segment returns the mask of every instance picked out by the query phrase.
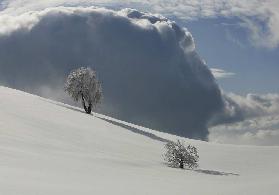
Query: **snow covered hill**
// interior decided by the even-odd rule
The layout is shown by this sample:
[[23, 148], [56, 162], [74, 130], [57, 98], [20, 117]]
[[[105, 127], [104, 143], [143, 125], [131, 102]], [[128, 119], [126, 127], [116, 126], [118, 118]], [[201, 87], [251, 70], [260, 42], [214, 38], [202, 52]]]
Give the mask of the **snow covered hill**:
[[130, 124], [97, 114], [91, 115], [84, 114], [81, 109], [8, 88], [0, 87], [0, 194], [7, 195], [61, 195], [124, 194], [143, 195], [147, 194], [154, 195], [158, 194], [191, 195], [242, 195], [279, 195], [279, 147], [268, 147], [225, 145], [185, 139], [189, 143], [193, 143], [200, 151], [200, 167], [196, 171], [175, 169], [166, 166], [162, 159], [163, 148], [165, 140], [174, 140], [178, 137]]

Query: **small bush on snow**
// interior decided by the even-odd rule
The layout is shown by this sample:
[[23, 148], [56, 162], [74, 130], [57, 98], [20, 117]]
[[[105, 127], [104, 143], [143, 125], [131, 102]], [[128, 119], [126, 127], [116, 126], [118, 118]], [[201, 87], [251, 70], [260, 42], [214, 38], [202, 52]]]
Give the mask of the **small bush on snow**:
[[198, 163], [199, 157], [198, 152], [196, 147], [191, 145], [185, 146], [185, 143], [182, 141], [178, 140], [175, 142], [170, 142], [166, 143], [165, 147], [166, 151], [164, 155], [164, 160], [172, 167], [182, 168], [187, 167], [192, 169], [198, 167]]

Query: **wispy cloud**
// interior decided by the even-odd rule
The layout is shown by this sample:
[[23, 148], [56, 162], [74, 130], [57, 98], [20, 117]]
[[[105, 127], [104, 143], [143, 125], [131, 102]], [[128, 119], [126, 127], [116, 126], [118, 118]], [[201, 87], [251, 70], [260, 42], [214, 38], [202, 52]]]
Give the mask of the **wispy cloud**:
[[236, 74], [235, 73], [224, 71], [226, 70], [214, 68], [210, 68], [211, 71], [214, 77], [217, 79], [231, 78], [232, 77]]

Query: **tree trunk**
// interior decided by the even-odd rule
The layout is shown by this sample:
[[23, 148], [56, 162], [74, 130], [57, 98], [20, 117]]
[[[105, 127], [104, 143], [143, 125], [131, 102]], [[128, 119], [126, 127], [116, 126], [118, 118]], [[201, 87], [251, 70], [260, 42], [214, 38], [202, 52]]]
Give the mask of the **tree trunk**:
[[184, 165], [183, 161], [180, 161], [179, 164], [179, 168], [183, 169], [184, 167]]
[[92, 109], [92, 105], [93, 104], [89, 103], [86, 113], [89, 114], [91, 114]]
[[81, 94], [82, 98], [82, 101], [84, 109], [87, 114], [91, 114], [92, 109], [92, 105], [93, 104], [89, 103], [87, 108], [86, 104], [83, 94]]

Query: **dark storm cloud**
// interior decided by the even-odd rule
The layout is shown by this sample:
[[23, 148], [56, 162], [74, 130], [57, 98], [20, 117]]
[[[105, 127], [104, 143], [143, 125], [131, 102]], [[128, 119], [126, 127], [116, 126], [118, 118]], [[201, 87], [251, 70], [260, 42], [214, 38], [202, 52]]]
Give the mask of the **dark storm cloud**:
[[194, 138], [206, 139], [208, 134], [207, 125], [212, 116], [223, 108], [223, 103], [219, 89], [210, 71], [195, 51], [194, 41], [190, 33], [163, 17], [139, 12], [135, 10], [125, 9], [117, 12], [105, 9], [93, 8], [71, 8], [59, 7], [36, 12], [30, 12], [17, 16], [6, 16], [5, 23], [0, 19], [1, 24], [6, 24], [0, 30], [0, 82], [9, 86], [58, 99], [57, 94], [62, 94], [64, 78], [72, 69], [82, 66], [90, 66], [97, 70], [100, 79], [103, 85], [104, 99], [100, 112], [127, 121], [156, 129]]

